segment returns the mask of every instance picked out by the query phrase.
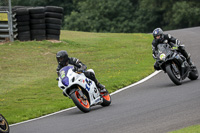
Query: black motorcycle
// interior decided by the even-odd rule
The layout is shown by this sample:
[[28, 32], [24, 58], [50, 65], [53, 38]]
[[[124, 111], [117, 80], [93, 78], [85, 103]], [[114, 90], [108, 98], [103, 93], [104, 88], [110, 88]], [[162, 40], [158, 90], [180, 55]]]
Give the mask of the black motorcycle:
[[156, 57], [156, 61], [159, 65], [159, 66], [164, 72], [168, 74], [169, 78], [177, 85], [181, 85], [183, 80], [187, 77], [191, 80], [196, 80], [198, 77], [199, 76], [197, 68], [194, 65], [190, 66], [187, 61], [185, 57], [177, 50], [173, 50], [169, 44], [167, 44], [163, 43], [165, 44], [160, 44], [157, 46], [158, 50], [158, 53]]
[[1, 114], [0, 115], [0, 133], [9, 133], [10, 128], [9, 127], [8, 123], [4, 116]]

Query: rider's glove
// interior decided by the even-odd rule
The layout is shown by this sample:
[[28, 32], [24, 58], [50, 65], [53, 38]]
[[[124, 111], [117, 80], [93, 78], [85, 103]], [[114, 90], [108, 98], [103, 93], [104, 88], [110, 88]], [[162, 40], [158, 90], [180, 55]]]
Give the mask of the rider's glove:
[[73, 65], [79, 68], [81, 68], [81, 65], [78, 63], [76, 63]]
[[75, 66], [74, 65], [73, 71], [76, 72], [78, 71], [78, 68]]
[[79, 73], [83, 73], [85, 71], [82, 69], [77, 68], [79, 67], [74, 67], [73, 71]]
[[157, 59], [157, 58], [155, 54], [152, 54], [153, 58], [156, 59]]

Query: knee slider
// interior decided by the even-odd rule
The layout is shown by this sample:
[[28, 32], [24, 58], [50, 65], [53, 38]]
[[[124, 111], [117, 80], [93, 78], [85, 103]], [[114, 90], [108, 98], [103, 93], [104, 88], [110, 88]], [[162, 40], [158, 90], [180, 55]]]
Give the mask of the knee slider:
[[94, 73], [95, 74], [94, 70], [93, 69], [89, 69], [86, 71]]
[[185, 50], [185, 45], [181, 44], [183, 45], [179, 45], [179, 48], [178, 46], [179, 50]]

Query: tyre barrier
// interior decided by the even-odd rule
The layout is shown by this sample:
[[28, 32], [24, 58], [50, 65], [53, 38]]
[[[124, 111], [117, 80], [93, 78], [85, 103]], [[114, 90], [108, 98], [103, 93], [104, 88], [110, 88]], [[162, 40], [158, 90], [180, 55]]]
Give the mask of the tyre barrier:
[[31, 18], [30, 21], [31, 36], [31, 40], [41, 41], [42, 40], [46, 40], [46, 33], [45, 18], [45, 8], [43, 7], [34, 7], [36, 8], [31, 8], [29, 9], [30, 17]]
[[13, 8], [13, 12], [17, 15], [15, 15], [17, 26], [16, 25], [18, 34], [17, 39], [21, 41], [25, 41], [34, 40], [38, 41], [45, 40], [60, 40], [60, 32], [62, 24], [63, 17], [63, 13], [64, 11], [62, 7], [53, 6], [39, 7], [27, 7], [19, 6]]
[[17, 39], [21, 41], [27, 41], [31, 40], [30, 28], [29, 24], [30, 24], [29, 20], [30, 22], [29, 10], [26, 8], [17, 8], [15, 12], [16, 14], [15, 19], [16, 17], [17, 29], [18, 34]]
[[46, 30], [46, 38], [49, 40], [59, 40], [60, 38], [60, 33], [62, 22], [63, 17], [63, 13], [64, 11], [62, 7], [52, 6], [46, 6], [45, 14]]

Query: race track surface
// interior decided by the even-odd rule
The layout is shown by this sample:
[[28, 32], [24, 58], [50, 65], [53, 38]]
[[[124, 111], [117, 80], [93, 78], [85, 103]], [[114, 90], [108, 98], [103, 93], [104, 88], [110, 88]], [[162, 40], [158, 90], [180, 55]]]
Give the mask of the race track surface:
[[[116, 94], [112, 95], [112, 104], [108, 107], [104, 107], [98, 106], [92, 107], [91, 112], [87, 113], [83, 113], [78, 109], [76, 108], [47, 117], [21, 124], [11, 126], [11, 133], [163, 133], [171, 131], [192, 125], [200, 124], [200, 80], [191, 81], [188, 79], [184, 80], [182, 85], [178, 86], [174, 85], [167, 75], [161, 72], [143, 83], [120, 92]], [[200, 72], [200, 27], [196, 27], [194, 28], [190, 28], [184, 29], [165, 32], [165, 33], [169, 33], [173, 36], [181, 40], [186, 46], [186, 50], [191, 53], [191, 57]]]

